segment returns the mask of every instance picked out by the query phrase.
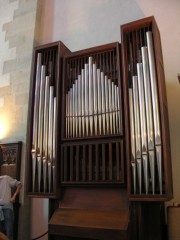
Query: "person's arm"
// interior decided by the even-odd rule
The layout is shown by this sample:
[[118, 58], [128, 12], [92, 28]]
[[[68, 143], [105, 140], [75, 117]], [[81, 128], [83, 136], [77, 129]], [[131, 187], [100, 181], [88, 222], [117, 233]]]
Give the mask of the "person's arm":
[[15, 202], [16, 197], [19, 193], [22, 187], [22, 185], [23, 184], [19, 183], [16, 188], [16, 190], [10, 200], [10, 202], [13, 202], [11, 203]]

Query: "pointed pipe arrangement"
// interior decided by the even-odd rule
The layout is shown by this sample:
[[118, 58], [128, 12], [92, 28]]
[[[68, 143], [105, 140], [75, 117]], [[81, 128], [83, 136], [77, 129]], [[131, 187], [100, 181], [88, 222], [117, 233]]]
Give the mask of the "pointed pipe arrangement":
[[[105, 63], [103, 63], [103, 72], [93, 61], [93, 57], [88, 57], [88, 63], [84, 63], [84, 69], [82, 68], [78, 77], [74, 82], [66, 95], [66, 128], [65, 135], [67, 138], [72, 137], [82, 137], [96, 135], [116, 134], [120, 132], [121, 123], [120, 106], [119, 93], [119, 89], [117, 85], [112, 81], [104, 71]], [[72, 75], [75, 76], [76, 74]]]

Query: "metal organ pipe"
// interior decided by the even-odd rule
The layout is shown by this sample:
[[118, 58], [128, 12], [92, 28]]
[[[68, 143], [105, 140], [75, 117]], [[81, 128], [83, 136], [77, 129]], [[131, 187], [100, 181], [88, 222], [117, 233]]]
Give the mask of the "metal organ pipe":
[[33, 193], [35, 190], [35, 175], [36, 171], [37, 155], [37, 147], [38, 129], [39, 105], [40, 88], [40, 84], [41, 78], [40, 80], [41, 74], [41, 67], [42, 57], [41, 53], [38, 53], [37, 56], [36, 77], [35, 91], [34, 106], [33, 125], [33, 129], [32, 146], [32, 151], [31, 149], [32, 157], [32, 187]]
[[40, 92], [39, 109], [38, 127], [38, 148], [37, 159], [38, 177], [38, 190], [40, 193], [41, 189], [41, 179], [42, 167], [43, 149], [43, 124], [44, 108], [44, 104], [45, 86], [45, 73], [46, 69], [44, 65], [42, 65], [41, 70], [41, 77]]
[[[74, 82], [68, 92], [66, 98], [66, 105], [70, 105], [66, 107], [66, 124], [69, 124], [67, 119], [72, 118], [72, 122], [68, 125], [72, 126], [73, 132], [72, 134], [68, 134], [68, 126], [66, 126], [66, 137], [81, 137], [97, 135], [116, 134], [120, 132], [120, 106], [118, 96], [119, 98], [119, 89], [117, 85], [109, 78], [107, 74], [99, 68], [97, 68], [97, 64], [93, 62], [93, 57], [88, 57], [88, 63], [84, 63], [84, 68], [81, 69], [77, 79]], [[104, 69], [107, 60], [106, 58], [103, 62], [102, 68]], [[72, 91], [72, 97], [70, 96]], [[72, 114], [70, 113], [72, 108]], [[71, 129], [69, 132], [71, 133]]]
[[[156, 71], [154, 51], [153, 42], [152, 32], [148, 31], [146, 34], [146, 38], [147, 46], [141, 46], [141, 51], [137, 52], [142, 54], [138, 55], [138, 60], [142, 59], [142, 63], [140, 62], [136, 63], [137, 69], [137, 76], [132, 76], [132, 91], [130, 87], [129, 94], [130, 113], [131, 139], [131, 145], [132, 159], [135, 151], [135, 155], [136, 163], [132, 160], [131, 162], [132, 170], [132, 174], [134, 193], [137, 191], [136, 186], [136, 176], [135, 178], [136, 165], [137, 163], [137, 169], [139, 184], [139, 194], [143, 193], [142, 192], [142, 181], [144, 181], [144, 190], [145, 194], [149, 194], [149, 184], [151, 184], [151, 190], [152, 194], [155, 194], [155, 182], [156, 172], [158, 172], [158, 176], [159, 188], [157, 191], [162, 195], [162, 153], [160, 123], [158, 100], [157, 80], [156, 75]], [[135, 131], [135, 146], [134, 148], [133, 133], [133, 124]], [[131, 58], [130, 62], [134, 64], [136, 60]], [[134, 42], [130, 43], [130, 50]], [[144, 178], [142, 178], [142, 171], [144, 174]], [[150, 170], [151, 171], [147, 170], [149, 165]], [[150, 177], [148, 173], [148, 172], [150, 172]], [[132, 74], [131, 68], [130, 73]], [[134, 108], [134, 111], [131, 110]]]

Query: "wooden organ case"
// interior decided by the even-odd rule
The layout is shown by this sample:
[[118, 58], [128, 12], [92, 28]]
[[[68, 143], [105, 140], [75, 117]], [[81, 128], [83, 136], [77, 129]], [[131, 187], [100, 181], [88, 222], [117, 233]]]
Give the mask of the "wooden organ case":
[[[159, 32], [153, 16], [144, 19], [121, 26], [122, 44], [116, 42], [71, 53], [62, 42], [44, 45], [36, 48], [34, 55], [34, 67], [32, 79], [30, 106], [30, 118], [28, 152], [29, 173], [28, 180], [28, 195], [32, 197], [50, 197], [49, 239], [97, 239], [101, 240], [114, 239], [150, 239], [164, 239], [162, 228], [164, 221], [163, 202], [172, 198], [172, 187], [171, 162], [165, 82]], [[154, 234], [152, 228], [157, 230]]]

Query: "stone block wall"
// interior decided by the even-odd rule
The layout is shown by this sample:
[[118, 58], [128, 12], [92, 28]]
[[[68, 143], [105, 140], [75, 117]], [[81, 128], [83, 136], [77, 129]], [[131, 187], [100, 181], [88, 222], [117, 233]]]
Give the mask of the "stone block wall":
[[6, 143], [11, 142], [22, 141], [23, 145], [22, 151], [21, 168], [21, 180], [24, 186], [20, 196], [20, 203], [21, 203], [19, 219], [19, 233], [18, 240], [30, 239], [30, 229], [29, 225], [30, 221], [30, 200], [25, 196], [26, 186], [25, 178], [26, 170], [26, 163], [25, 159], [26, 151], [26, 133], [28, 121], [28, 103], [29, 95], [30, 77], [35, 34], [35, 29], [37, 6], [37, 0], [0, 0], [0, 55], [0, 141]]

